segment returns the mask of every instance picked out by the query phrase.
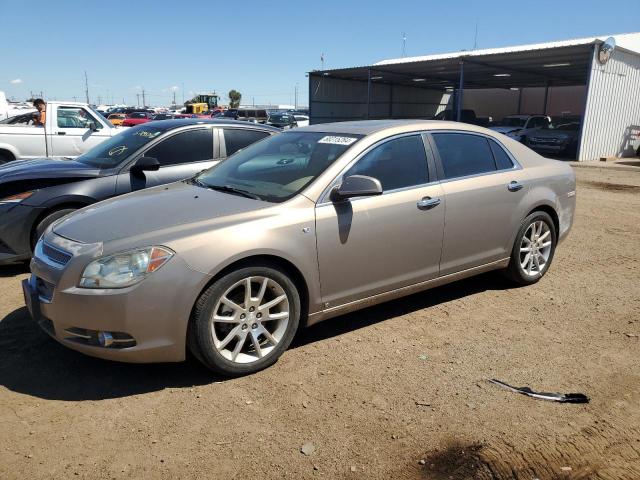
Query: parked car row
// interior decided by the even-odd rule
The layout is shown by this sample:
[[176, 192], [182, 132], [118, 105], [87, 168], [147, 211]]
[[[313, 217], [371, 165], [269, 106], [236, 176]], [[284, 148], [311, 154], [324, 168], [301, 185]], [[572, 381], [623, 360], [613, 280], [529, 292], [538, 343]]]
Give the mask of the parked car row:
[[44, 127], [38, 127], [34, 125], [33, 113], [21, 115], [0, 122], [0, 164], [17, 159], [26, 159], [43, 157], [62, 158], [74, 158], [86, 152], [90, 149], [119, 132], [110, 122], [88, 105], [76, 102], [61, 102], [49, 101], [47, 105], [47, 113]]
[[236, 151], [279, 131], [271, 127], [225, 121], [199, 120], [170, 120], [150, 123], [126, 129], [73, 160], [34, 159], [29, 161], [13, 162], [0, 167], [0, 184], [2, 195], [0, 202], [0, 262], [14, 261], [30, 257], [37, 240], [51, 223], [69, 213], [98, 201], [145, 188], [184, 179], [212, 166]]
[[499, 125], [490, 127], [493, 130], [504, 134], [528, 146], [534, 150], [545, 155], [566, 156], [575, 156], [577, 152], [581, 122], [581, 118], [577, 116], [566, 116], [552, 117], [545, 115], [513, 115], [505, 117]]
[[512, 280], [524, 285], [535, 283], [549, 270], [557, 244], [570, 231], [575, 205], [575, 178], [570, 166], [544, 158], [505, 135], [475, 126], [449, 122], [409, 121], [369, 121], [326, 124], [285, 130], [244, 122], [196, 119], [153, 121], [127, 129], [73, 161], [32, 160], [0, 166], [0, 180], [5, 197], [0, 200], [0, 247], [8, 258], [25, 258], [33, 247], [30, 279], [23, 281], [24, 300], [32, 316], [47, 333], [67, 347], [96, 357], [131, 362], [182, 361], [189, 351], [210, 369], [225, 375], [249, 374], [273, 364], [289, 345], [297, 329], [346, 312], [490, 270], [502, 269]]

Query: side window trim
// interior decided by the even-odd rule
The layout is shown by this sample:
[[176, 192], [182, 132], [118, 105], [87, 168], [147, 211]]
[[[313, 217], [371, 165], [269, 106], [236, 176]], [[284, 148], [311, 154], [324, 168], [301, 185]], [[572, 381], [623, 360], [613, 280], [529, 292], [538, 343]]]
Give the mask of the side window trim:
[[[517, 170], [522, 169], [522, 167], [508, 149], [504, 145], [504, 144], [494, 137], [482, 133], [463, 130], [447, 129], [434, 129], [426, 133], [426, 137], [428, 138], [436, 159], [436, 170], [438, 174], [438, 180], [443, 183], [496, 174], [512, 170]], [[486, 139], [495, 141], [507, 154], [514, 166], [510, 169], [503, 169], [457, 177], [449, 178], [445, 178], [442, 162], [440, 155], [431, 133], [453, 133], [473, 135], [482, 137]], [[491, 151], [494, 162], [497, 166], [493, 152]]]
[[[253, 132], [260, 133], [265, 133], [266, 135], [263, 139], [267, 138], [273, 134], [273, 132], [268, 131], [257, 128], [253, 128], [249, 126], [246, 127], [242, 126], [232, 126], [225, 128], [219, 128], [220, 141], [218, 142], [220, 151], [220, 158], [228, 158], [226, 146], [227, 146], [226, 132], [230, 130], [237, 130]], [[252, 144], [250, 144], [242, 148], [245, 148]]]
[[421, 136], [427, 162], [428, 182], [426, 183], [383, 191], [382, 195], [413, 189], [421, 188], [425, 186], [437, 183], [438, 179], [432, 170], [430, 160], [435, 163], [433, 157], [430, 156], [434, 153], [426, 146], [425, 140], [426, 131], [416, 131], [403, 133], [382, 139], [368, 147], [354, 158], [349, 164], [344, 167], [328, 185], [322, 193], [316, 205], [317, 207], [333, 203], [329, 198], [330, 193], [334, 186], [341, 181], [345, 173], [349, 171], [352, 167], [371, 151], [378, 147], [383, 145], [388, 142], [400, 138], [410, 136]]
[[[129, 170], [134, 163], [140, 158], [145, 155], [159, 144], [177, 135], [188, 132], [199, 130], [210, 130], [210, 128], [203, 128], [199, 126], [201, 128], [183, 128], [172, 131], [169, 135], [161, 135], [155, 142], [145, 145], [142, 151], [140, 151], [132, 157], [132, 159], [126, 166], [122, 168], [122, 171]], [[197, 163], [210, 161], [216, 159], [215, 154], [215, 140], [213, 140], [212, 152], [213, 158], [211, 159], [206, 159], [187, 163]], [[182, 163], [176, 163], [174, 164], [161, 165], [160, 168], [171, 167], [171, 166], [182, 165]], [[215, 130], [212, 135], [215, 139]]]

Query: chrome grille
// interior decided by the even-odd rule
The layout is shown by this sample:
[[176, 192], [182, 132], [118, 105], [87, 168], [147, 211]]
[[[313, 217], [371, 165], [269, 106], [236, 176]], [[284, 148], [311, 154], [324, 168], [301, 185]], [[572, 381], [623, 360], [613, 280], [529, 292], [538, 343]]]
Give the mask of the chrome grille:
[[55, 247], [54, 247], [47, 243], [43, 243], [42, 248], [42, 254], [47, 257], [51, 261], [62, 266], [66, 265], [72, 257], [70, 253]]

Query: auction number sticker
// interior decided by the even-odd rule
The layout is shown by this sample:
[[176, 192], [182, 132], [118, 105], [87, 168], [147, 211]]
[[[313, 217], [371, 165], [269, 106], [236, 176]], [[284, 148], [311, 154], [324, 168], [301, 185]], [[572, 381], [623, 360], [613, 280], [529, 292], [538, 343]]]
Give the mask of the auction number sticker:
[[326, 136], [318, 141], [318, 143], [327, 144], [346, 145], [350, 145], [356, 141], [357, 141], [357, 138], [340, 136]]

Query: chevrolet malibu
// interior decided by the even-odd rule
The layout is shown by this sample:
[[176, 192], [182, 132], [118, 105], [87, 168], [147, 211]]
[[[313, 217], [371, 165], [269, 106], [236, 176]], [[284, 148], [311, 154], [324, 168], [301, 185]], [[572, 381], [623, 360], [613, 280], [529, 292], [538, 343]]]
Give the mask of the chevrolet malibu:
[[273, 364], [288, 347], [298, 328], [364, 307], [491, 270], [502, 270], [517, 284], [535, 284], [549, 270], [557, 244], [569, 234], [575, 207], [575, 178], [571, 168], [562, 162], [546, 159], [508, 137], [477, 126], [441, 121], [364, 121], [317, 125], [291, 130], [249, 146], [222, 163], [187, 180], [137, 192], [89, 206], [52, 224], [37, 242], [29, 279], [22, 282], [27, 306], [41, 327], [65, 346], [93, 356], [129, 362], [183, 361], [188, 350], [215, 372], [230, 376], [252, 373]]

